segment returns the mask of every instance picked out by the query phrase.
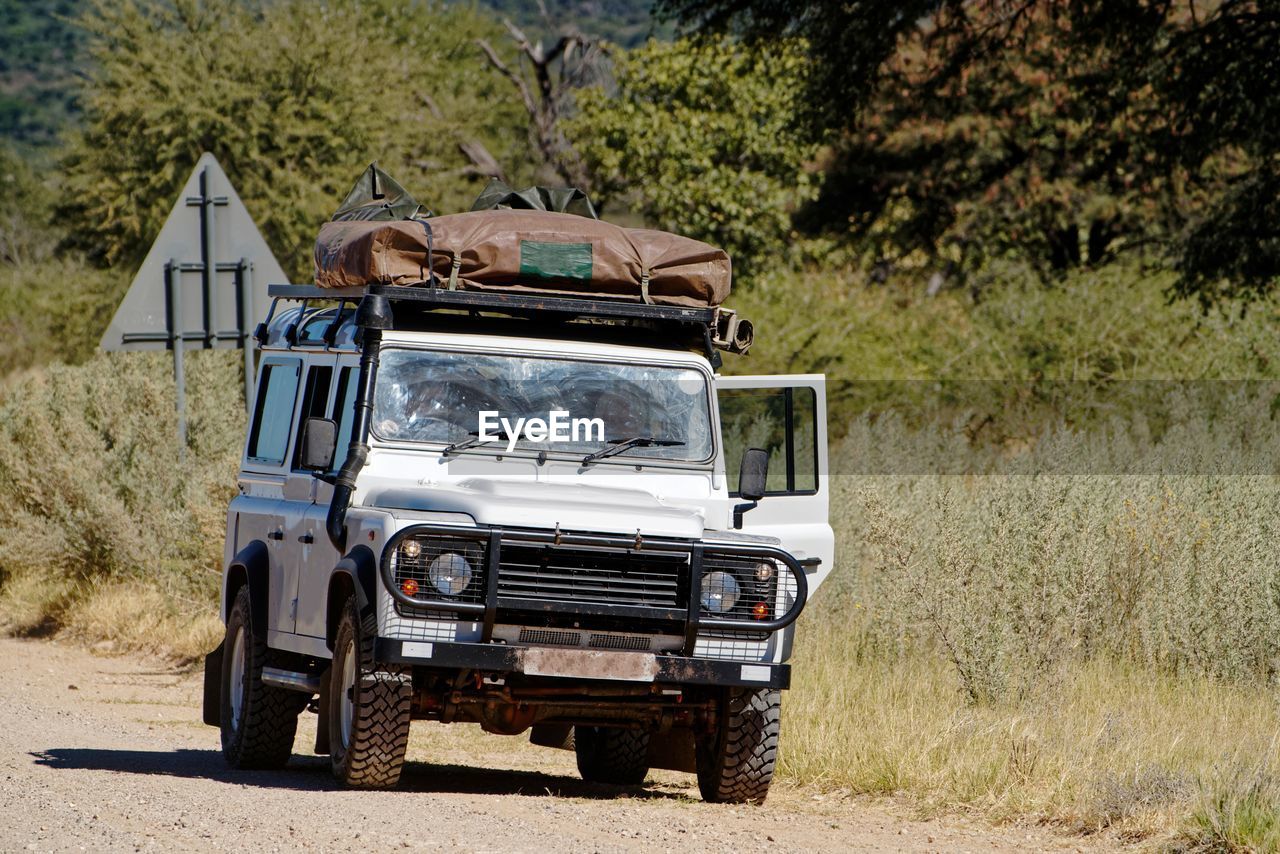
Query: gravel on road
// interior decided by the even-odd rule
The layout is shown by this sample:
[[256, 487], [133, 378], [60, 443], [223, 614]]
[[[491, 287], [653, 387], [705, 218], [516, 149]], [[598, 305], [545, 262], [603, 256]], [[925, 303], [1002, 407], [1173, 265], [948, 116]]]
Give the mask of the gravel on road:
[[751, 807], [703, 804], [691, 775], [655, 771], [643, 788], [627, 789], [581, 782], [571, 753], [534, 747], [521, 737], [489, 736], [470, 726], [416, 722], [401, 787], [386, 793], [335, 789], [326, 758], [312, 755], [315, 715], [304, 713], [290, 766], [280, 772], [232, 772], [221, 759], [218, 732], [200, 722], [200, 676], [151, 660], [102, 656], [56, 641], [0, 639], [0, 851], [301, 851], [305, 850], [630, 851], [977, 851], [981, 852], [1099, 850], [1105, 842], [1061, 835], [1049, 828], [1009, 826], [995, 828], [962, 818], [918, 821], [892, 801], [851, 798], [776, 784], [765, 806]]

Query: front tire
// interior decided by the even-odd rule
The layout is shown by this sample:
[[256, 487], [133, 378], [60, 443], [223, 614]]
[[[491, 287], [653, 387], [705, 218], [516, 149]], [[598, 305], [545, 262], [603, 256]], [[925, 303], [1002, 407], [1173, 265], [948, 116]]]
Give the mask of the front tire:
[[731, 688], [725, 691], [718, 730], [715, 734], [700, 740], [697, 746], [697, 774], [700, 791], [704, 800], [713, 803], [763, 803], [768, 793], [776, 762], [780, 723], [780, 691], [776, 689]]
[[228, 616], [223, 664], [220, 718], [223, 755], [230, 766], [237, 769], [278, 769], [286, 764], [291, 754], [299, 715], [307, 699], [296, 692], [267, 686], [260, 679], [269, 654], [264, 638], [254, 628], [248, 587], [242, 587], [238, 592]]
[[408, 743], [412, 694], [411, 674], [407, 668], [378, 666], [374, 659], [375, 624], [373, 620], [361, 621], [356, 600], [353, 595], [346, 601], [335, 639], [330, 680], [331, 692], [328, 704], [331, 763], [334, 776], [341, 783], [352, 788], [383, 789], [395, 787], [400, 778]]
[[634, 786], [642, 784], [649, 771], [648, 757], [650, 738], [649, 732], [615, 727], [576, 726], [574, 733], [574, 746], [580, 774], [585, 781], [628, 786]]

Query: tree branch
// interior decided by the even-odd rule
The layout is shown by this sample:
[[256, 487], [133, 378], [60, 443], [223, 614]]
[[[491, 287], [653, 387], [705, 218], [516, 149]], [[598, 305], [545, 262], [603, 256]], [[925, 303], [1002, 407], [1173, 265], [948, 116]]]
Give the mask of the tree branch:
[[530, 116], [536, 116], [538, 111], [536, 103], [526, 83], [522, 77], [513, 71], [505, 64], [497, 53], [485, 39], [477, 39], [476, 43], [485, 54], [491, 65], [498, 71], [505, 76], [515, 85]]

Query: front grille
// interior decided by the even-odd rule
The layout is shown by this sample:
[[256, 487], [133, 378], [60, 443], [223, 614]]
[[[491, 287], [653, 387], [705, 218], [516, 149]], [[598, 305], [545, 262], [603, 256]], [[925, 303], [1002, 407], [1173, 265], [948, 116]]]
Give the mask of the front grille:
[[637, 651], [648, 651], [652, 645], [652, 638], [645, 636], [591, 633], [589, 643], [592, 648]]
[[504, 542], [499, 558], [498, 591], [501, 598], [536, 603], [558, 602], [667, 609], [687, 608], [689, 562], [688, 553], [561, 546]]
[[639, 651], [649, 651], [652, 646], [652, 638], [645, 636], [568, 630], [543, 629], [522, 627], [517, 638], [521, 644], [575, 647], [580, 648], [584, 646], [594, 649], [601, 649]]
[[[398, 545], [391, 556], [391, 572], [398, 587], [412, 598], [424, 601], [441, 601], [471, 603], [484, 603], [485, 546], [482, 541], [446, 535], [418, 534], [404, 538]], [[464, 565], [469, 577], [464, 588], [454, 595], [443, 595], [431, 577], [431, 565], [438, 560], [437, 575], [461, 580]], [[409, 594], [404, 584], [411, 581], [416, 587], [416, 592]]]
[[521, 628], [519, 635], [519, 642], [528, 644], [581, 647], [582, 633], [578, 631], [564, 631], [541, 629]]

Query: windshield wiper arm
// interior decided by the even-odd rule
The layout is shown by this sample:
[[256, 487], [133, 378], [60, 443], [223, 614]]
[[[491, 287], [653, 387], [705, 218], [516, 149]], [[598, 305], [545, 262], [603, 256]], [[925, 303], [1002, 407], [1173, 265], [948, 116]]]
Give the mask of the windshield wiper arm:
[[633, 447], [652, 447], [656, 446], [667, 447], [684, 445], [684, 441], [665, 439], [659, 439], [652, 437], [632, 437], [620, 439], [612, 439], [606, 440], [609, 446], [584, 457], [582, 463], [585, 467], [593, 462], [620, 454]]
[[442, 450], [442, 456], [447, 456], [465, 450], [494, 442], [498, 438], [481, 438], [478, 431], [473, 431], [469, 434], [470, 438], [451, 444]]

